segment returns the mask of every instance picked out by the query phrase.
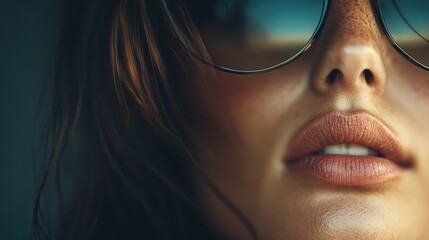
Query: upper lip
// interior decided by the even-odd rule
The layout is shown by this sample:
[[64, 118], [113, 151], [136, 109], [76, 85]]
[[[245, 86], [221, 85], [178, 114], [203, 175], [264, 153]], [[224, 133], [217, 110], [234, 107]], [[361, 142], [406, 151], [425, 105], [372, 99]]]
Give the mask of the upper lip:
[[379, 152], [383, 157], [403, 166], [410, 164], [398, 139], [387, 126], [375, 117], [365, 112], [347, 113], [333, 111], [322, 116], [309, 123], [293, 140], [290, 146], [290, 150], [287, 158], [288, 162], [292, 163], [308, 155], [329, 145], [344, 144], [356, 144], [365, 146], [373, 149]]

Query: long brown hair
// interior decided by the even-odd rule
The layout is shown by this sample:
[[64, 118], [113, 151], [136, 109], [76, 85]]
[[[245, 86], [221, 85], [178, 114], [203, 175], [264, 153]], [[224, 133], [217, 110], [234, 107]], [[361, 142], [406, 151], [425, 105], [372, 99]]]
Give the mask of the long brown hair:
[[[36, 235], [40, 238], [79, 239], [132, 239], [140, 237], [147, 239], [219, 239], [198, 209], [190, 172], [198, 168], [186, 147], [186, 121], [180, 110], [180, 92], [178, 87], [177, 70], [180, 62], [177, 44], [173, 40], [174, 29], [170, 26], [161, 1], [129, 0], [106, 0], [100, 1], [75, 0], [66, 2], [63, 25], [58, 53], [53, 89], [51, 112], [46, 140], [48, 161], [38, 189], [34, 210], [34, 223]], [[256, 236], [249, 222], [222, 194], [205, 175], [201, 174], [202, 178], [249, 229], [252, 235]], [[55, 224], [49, 224], [43, 210], [52, 210], [53, 206], [58, 206], [60, 214], [52, 213]], [[192, 42], [203, 51], [196, 34]], [[59, 193], [55, 202], [49, 192]]]

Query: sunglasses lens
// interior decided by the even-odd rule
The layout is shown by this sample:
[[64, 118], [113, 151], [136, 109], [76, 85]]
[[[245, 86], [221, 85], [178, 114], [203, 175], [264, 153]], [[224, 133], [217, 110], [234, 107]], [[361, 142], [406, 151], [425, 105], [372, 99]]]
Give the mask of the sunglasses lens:
[[[203, 0], [182, 0], [188, 16], [201, 38], [209, 57], [204, 57], [196, 53], [207, 61], [221, 67], [241, 71], [254, 71], [267, 69], [292, 60], [308, 46], [313, 36], [321, 24], [323, 15], [326, 10], [326, 4], [324, 0]], [[170, 13], [178, 10], [178, 0], [165, 0], [167, 7]]]
[[403, 52], [422, 66], [429, 69], [429, 0], [379, 0], [379, 9], [387, 31], [392, 39]]

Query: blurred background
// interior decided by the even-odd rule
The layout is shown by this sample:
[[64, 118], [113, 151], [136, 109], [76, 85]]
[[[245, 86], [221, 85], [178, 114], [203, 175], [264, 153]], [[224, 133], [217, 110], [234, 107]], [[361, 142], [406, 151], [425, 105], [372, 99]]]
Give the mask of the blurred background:
[[15, 0], [13, 1], [2, 1], [0, 8], [0, 140], [0, 239], [31, 239], [32, 210], [35, 191], [33, 168], [34, 161], [40, 160], [41, 146], [40, 128], [35, 128], [36, 117], [41, 121], [46, 118], [46, 104], [41, 101], [42, 96], [48, 93], [43, 92], [52, 76], [52, 65], [59, 23], [58, 19], [61, 1], [45, 0], [32, 1], [28, 0]]

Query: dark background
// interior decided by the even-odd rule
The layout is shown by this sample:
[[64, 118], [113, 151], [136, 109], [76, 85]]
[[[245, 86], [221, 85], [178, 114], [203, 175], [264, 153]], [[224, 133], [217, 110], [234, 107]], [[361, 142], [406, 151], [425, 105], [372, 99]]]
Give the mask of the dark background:
[[46, 0], [20, 0], [8, 1], [2, 0], [0, 7], [0, 239], [31, 239], [32, 210], [36, 187], [34, 182], [33, 165], [35, 160], [40, 160], [40, 149], [41, 143], [39, 135], [41, 128], [35, 126], [37, 112], [41, 121], [46, 118], [46, 110], [45, 103], [41, 102], [41, 96], [48, 93], [41, 91], [47, 87], [52, 74], [51, 66], [56, 43], [60, 1]]

